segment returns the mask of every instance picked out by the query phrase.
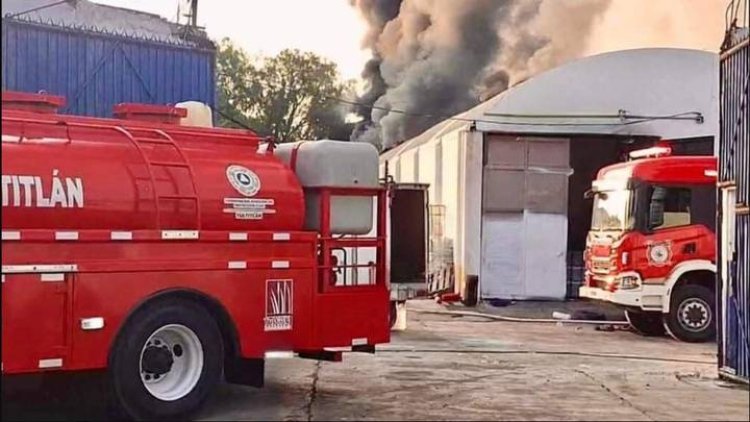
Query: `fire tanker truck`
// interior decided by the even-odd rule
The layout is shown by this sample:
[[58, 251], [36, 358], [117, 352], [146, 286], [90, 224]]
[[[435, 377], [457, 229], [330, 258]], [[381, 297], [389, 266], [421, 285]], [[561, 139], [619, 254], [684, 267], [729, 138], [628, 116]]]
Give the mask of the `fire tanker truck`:
[[708, 341], [716, 335], [715, 293], [716, 249], [714, 229], [715, 223], [716, 158], [706, 156], [672, 156], [668, 145], [631, 152], [633, 160], [603, 168], [588, 195], [594, 198], [592, 224], [587, 240], [585, 284], [579, 289], [581, 297], [610, 302], [624, 308], [626, 317], [635, 330], [645, 335], [662, 335], [665, 331], [676, 339], [689, 342]]
[[[167, 418], [183, 416], [197, 409], [223, 375], [228, 382], [258, 386], [263, 382], [264, 358], [268, 352], [293, 352], [303, 358], [340, 361], [343, 351], [374, 352], [374, 345], [389, 342], [389, 295], [385, 261], [387, 190], [378, 183], [378, 153], [371, 145], [326, 141], [274, 146], [252, 132], [183, 125], [186, 108], [123, 103], [115, 107], [115, 119], [106, 119], [56, 114], [65, 98], [4, 91], [2, 101], [2, 377], [52, 371], [108, 370], [113, 398], [126, 413], [135, 418]], [[372, 262], [347, 264], [334, 251], [375, 250]], [[346, 272], [358, 272], [357, 284], [341, 282]]]

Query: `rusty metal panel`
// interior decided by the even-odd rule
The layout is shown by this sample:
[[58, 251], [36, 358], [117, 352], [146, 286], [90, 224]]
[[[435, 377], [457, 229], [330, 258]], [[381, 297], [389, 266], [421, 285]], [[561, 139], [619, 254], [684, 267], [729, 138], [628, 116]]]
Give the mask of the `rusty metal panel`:
[[527, 177], [526, 208], [529, 212], [539, 213], [560, 214], [567, 215], [568, 185], [568, 177], [566, 174], [542, 173], [528, 172]]
[[483, 186], [484, 208], [484, 212], [500, 212], [523, 211], [525, 206], [526, 173], [522, 170], [485, 169]]
[[522, 137], [494, 135], [491, 134], [487, 136], [485, 159], [487, 167], [493, 167], [512, 168], [521, 169], [525, 168], [527, 147]]
[[568, 170], [569, 166], [569, 143], [568, 139], [532, 138], [526, 138], [528, 143], [528, 158], [527, 160], [529, 168], [554, 169]]
[[567, 211], [567, 201], [569, 166], [569, 140], [565, 138], [543, 138], [487, 135], [483, 189], [483, 208], [485, 212], [515, 212], [525, 210], [536, 213], [549, 213], [566, 215]]

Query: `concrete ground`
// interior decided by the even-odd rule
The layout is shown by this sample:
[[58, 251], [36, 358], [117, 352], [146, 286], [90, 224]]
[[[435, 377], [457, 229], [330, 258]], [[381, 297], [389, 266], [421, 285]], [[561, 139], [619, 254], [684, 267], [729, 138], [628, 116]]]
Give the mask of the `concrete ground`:
[[[730, 420], [749, 421], [749, 390], [716, 380], [716, 344], [684, 344], [665, 338], [644, 338], [623, 330], [603, 332], [588, 326], [561, 326], [554, 324], [491, 322], [481, 319], [419, 313], [444, 309], [430, 301], [415, 301], [409, 303], [409, 325], [407, 331], [394, 333], [391, 345], [380, 347], [376, 355], [346, 354], [343, 363], [323, 363], [294, 359], [270, 359], [267, 365], [266, 386], [262, 389], [223, 385], [196, 418], [200, 420], [674, 420]], [[3, 389], [3, 419], [77, 419], [102, 417], [91, 411], [101, 401], [90, 395], [75, 393], [77, 399], [47, 400], [34, 393], [32, 399], [8, 395]]]
[[[492, 306], [488, 304], [481, 303], [476, 307], [470, 310], [480, 312], [509, 317], [549, 319], [554, 311], [568, 314], [572, 316], [579, 312], [586, 312], [602, 315], [606, 320], [615, 321], [624, 321], [625, 317], [622, 309], [604, 302], [596, 302], [580, 300], [570, 300], [561, 302], [539, 301], [515, 301], [505, 306]], [[448, 304], [446, 309], [457, 310], [469, 310], [458, 304]]]

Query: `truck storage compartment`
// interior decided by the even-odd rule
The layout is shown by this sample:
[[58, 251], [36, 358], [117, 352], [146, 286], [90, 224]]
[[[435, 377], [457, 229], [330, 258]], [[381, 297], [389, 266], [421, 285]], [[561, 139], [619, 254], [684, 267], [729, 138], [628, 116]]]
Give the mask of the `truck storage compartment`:
[[[293, 169], [305, 191], [305, 228], [309, 230], [320, 230], [320, 199], [318, 192], [306, 188], [327, 187], [349, 188], [353, 187], [368, 188], [375, 188], [379, 187], [378, 174], [378, 153], [374, 146], [366, 143], [356, 143], [327, 140], [310, 142], [299, 142], [279, 145], [274, 154]], [[334, 197], [331, 202], [331, 232], [335, 234], [366, 234], [372, 230], [373, 197], [369, 196], [365, 197]]]

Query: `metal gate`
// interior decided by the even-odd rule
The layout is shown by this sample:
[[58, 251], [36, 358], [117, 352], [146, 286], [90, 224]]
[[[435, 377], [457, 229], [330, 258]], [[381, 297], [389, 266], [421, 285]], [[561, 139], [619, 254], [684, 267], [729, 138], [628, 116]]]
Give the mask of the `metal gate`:
[[748, 21], [747, 1], [736, 1], [731, 3], [728, 11], [734, 13], [735, 20], [728, 32], [721, 54], [721, 135], [718, 147], [719, 161], [719, 249], [719, 278], [721, 293], [719, 301], [720, 315], [719, 363], [721, 376], [747, 383], [750, 376], [750, 340], [748, 336], [750, 323], [749, 297], [750, 291], [750, 245], [750, 213], [748, 208], [750, 192], [750, 126], [748, 122], [748, 90], [750, 50], [748, 29], [735, 26], [738, 20], [747, 25]]

